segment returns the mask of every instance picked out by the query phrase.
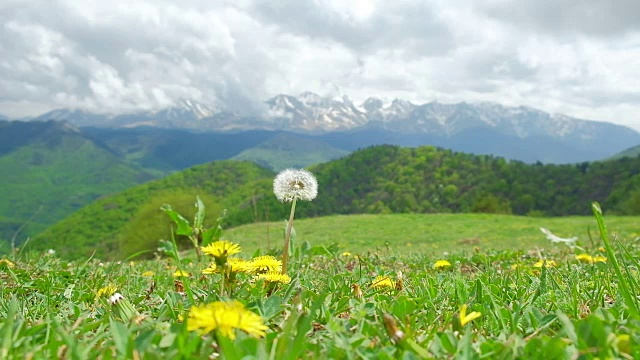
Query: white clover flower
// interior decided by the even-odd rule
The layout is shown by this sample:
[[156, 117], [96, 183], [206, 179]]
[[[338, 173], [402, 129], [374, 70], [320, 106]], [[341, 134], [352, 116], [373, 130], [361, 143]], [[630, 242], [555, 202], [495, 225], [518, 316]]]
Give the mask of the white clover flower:
[[298, 169], [287, 169], [282, 171], [275, 177], [273, 186], [274, 188], [274, 193], [279, 201], [284, 202], [291, 202], [295, 199], [310, 201], [314, 199], [317, 195], [318, 187], [317, 181], [314, 175], [306, 170]]

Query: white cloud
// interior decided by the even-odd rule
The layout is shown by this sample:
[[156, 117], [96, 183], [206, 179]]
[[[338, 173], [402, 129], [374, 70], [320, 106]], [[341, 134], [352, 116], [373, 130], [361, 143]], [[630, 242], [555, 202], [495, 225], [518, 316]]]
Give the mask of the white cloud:
[[15, 116], [32, 115], [56, 107], [83, 107], [93, 111], [112, 112], [160, 108], [182, 98], [192, 98], [207, 103], [222, 103], [245, 112], [261, 112], [264, 100], [279, 93], [297, 94], [307, 90], [329, 95], [348, 95], [360, 102], [370, 96], [407, 99], [417, 103], [431, 101], [493, 101], [508, 105], [524, 105], [584, 118], [605, 120], [640, 128], [640, 67], [634, 66], [640, 56], [640, 23], [636, 21], [640, 3], [634, 0], [594, 0], [577, 2], [566, 0], [495, 0], [479, 2], [470, 0], [433, 1], [329, 0], [235, 1], [101, 0], [44, 2], [7, 0], [0, 7], [0, 112]]

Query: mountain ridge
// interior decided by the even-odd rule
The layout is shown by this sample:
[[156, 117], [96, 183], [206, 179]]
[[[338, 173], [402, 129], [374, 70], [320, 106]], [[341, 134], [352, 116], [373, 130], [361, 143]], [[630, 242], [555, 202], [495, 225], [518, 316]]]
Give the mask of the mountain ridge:
[[581, 119], [560, 114], [551, 114], [535, 108], [524, 106], [505, 106], [498, 103], [488, 102], [469, 103], [465, 102], [451, 103], [432, 102], [416, 104], [400, 99], [395, 99], [389, 103], [375, 97], [369, 97], [359, 105], [355, 105], [348, 96], [336, 97], [324, 97], [311, 92], [304, 92], [297, 96], [280, 94], [265, 101], [267, 109], [261, 116], [247, 116], [219, 104], [209, 106], [190, 99], [180, 99], [172, 106], [154, 111], [140, 111], [114, 115], [96, 114], [77, 109], [57, 109], [37, 116], [33, 120], [66, 120], [77, 126], [131, 127], [135, 126], [180, 127], [201, 130], [214, 130], [223, 131], [252, 129], [283, 130], [294, 130], [310, 133], [351, 130], [366, 125], [393, 124], [397, 132], [415, 132], [452, 134], [474, 125], [507, 127], [509, 132], [523, 138], [533, 130], [542, 131], [546, 134], [562, 137], [576, 129], [593, 131], [594, 127], [608, 126], [627, 129], [635, 133], [639, 132], [627, 127], [596, 120]]
[[[341, 133], [361, 134], [374, 129], [388, 133], [382, 137], [399, 139], [391, 144], [404, 146], [434, 145], [461, 151], [468, 151], [530, 162], [571, 163], [604, 159], [640, 143], [640, 133], [628, 127], [604, 122], [580, 119], [560, 114], [550, 114], [541, 110], [525, 106], [512, 107], [490, 102], [468, 103], [442, 103], [434, 101], [422, 104], [416, 104], [398, 98], [388, 103], [372, 96], [357, 106], [348, 96], [326, 97], [310, 92], [305, 92], [296, 96], [281, 94], [267, 100], [264, 104], [266, 111], [261, 115], [247, 115], [221, 104], [204, 105], [192, 100], [180, 99], [175, 106], [155, 111], [144, 111], [115, 115], [92, 114], [81, 110], [56, 110], [39, 116], [34, 120], [59, 119], [81, 127], [122, 128], [155, 127], [203, 132], [232, 133], [247, 131], [282, 131], [319, 136]], [[385, 144], [381, 142], [363, 141], [365, 146]], [[353, 138], [355, 144], [364, 140]]]

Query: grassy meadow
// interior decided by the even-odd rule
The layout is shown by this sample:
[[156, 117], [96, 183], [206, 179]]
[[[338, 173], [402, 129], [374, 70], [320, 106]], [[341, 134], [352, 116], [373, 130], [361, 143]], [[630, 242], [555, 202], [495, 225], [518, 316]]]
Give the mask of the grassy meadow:
[[[315, 246], [335, 246], [341, 250], [359, 254], [370, 252], [384, 252], [391, 255], [408, 255], [416, 253], [433, 256], [441, 255], [445, 252], [451, 253], [472, 251], [476, 248], [498, 250], [564, 249], [564, 245], [554, 245], [547, 240], [539, 228], [543, 227], [562, 237], [578, 236], [578, 242], [586, 246], [593, 246], [592, 240], [598, 241], [597, 224], [593, 216], [547, 217], [543, 218], [493, 214], [395, 214], [381, 215], [366, 214], [362, 215], [344, 215], [294, 220], [295, 237], [302, 241], [306, 241]], [[242, 243], [244, 248], [250, 251], [267, 251], [281, 242], [286, 224], [284, 221], [252, 224], [232, 228], [225, 232], [225, 237], [231, 241]], [[611, 234], [622, 239], [632, 239], [640, 236], [640, 216], [607, 216], [607, 223]]]
[[[599, 227], [597, 217], [535, 218], [476, 214], [335, 216], [294, 221], [296, 235], [286, 277], [279, 272], [284, 223], [255, 224], [222, 231], [214, 227], [201, 232], [212, 241], [201, 249], [204, 257], [200, 262], [191, 248], [180, 253], [170, 242], [163, 243], [155, 260], [106, 262], [90, 258], [79, 261], [64, 261], [54, 251], [14, 253], [0, 261], [0, 358], [5, 359], [216, 359], [556, 359], [640, 359], [639, 262], [638, 217], [606, 217]], [[549, 243], [537, 227], [546, 227], [561, 237], [579, 236], [579, 249]], [[197, 217], [191, 225], [183, 223], [177, 232], [203, 224]]]

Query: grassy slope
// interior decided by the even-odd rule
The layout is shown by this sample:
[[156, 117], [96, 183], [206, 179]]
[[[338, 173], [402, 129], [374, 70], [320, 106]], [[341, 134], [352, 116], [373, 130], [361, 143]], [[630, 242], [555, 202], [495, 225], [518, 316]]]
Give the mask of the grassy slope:
[[[555, 247], [564, 248], [564, 245], [552, 245], [538, 229], [544, 227], [561, 237], [578, 236], [581, 244], [590, 245], [588, 231], [598, 239], [595, 219], [588, 216], [580, 216], [544, 218], [487, 214], [390, 214], [388, 215], [345, 215], [296, 220], [293, 224], [297, 234], [296, 242], [309, 241], [312, 246], [338, 244], [341, 249], [355, 253], [364, 253], [368, 251], [385, 251], [387, 244], [391, 252], [403, 254], [440, 254], [444, 252], [471, 251], [477, 246], [486, 249], [532, 249], [536, 247], [550, 248]], [[225, 232], [225, 238], [241, 244], [248, 254], [258, 249], [279, 248], [283, 239], [284, 222], [265, 223], [246, 225], [231, 229]], [[640, 219], [638, 216], [607, 216], [606, 220], [610, 233], [619, 234], [622, 239], [632, 239], [640, 235], [637, 225]]]
[[275, 171], [279, 171], [286, 168], [302, 168], [314, 164], [322, 163], [348, 154], [348, 151], [342, 150], [331, 146], [324, 142], [315, 139], [288, 134], [280, 134], [274, 138], [244, 151], [233, 157], [233, 159], [251, 161]]
[[[34, 221], [24, 228], [24, 235], [35, 234], [46, 225], [52, 224], [97, 198], [103, 195], [120, 191], [138, 183], [151, 179], [150, 175], [123, 162], [110, 152], [87, 139], [73, 133], [59, 133], [54, 141], [47, 139], [37, 139], [28, 145], [22, 146], [0, 157], [0, 168], [12, 170], [0, 172], [0, 199], [0, 215], [4, 215], [19, 223], [25, 221], [35, 214]], [[13, 229], [7, 227], [0, 236], [6, 238], [10, 236]]]
[[271, 172], [248, 162], [228, 161], [221, 161], [191, 168], [156, 181], [150, 182], [136, 186], [113, 196], [103, 197], [71, 215], [62, 221], [52, 226], [35, 238], [31, 245], [35, 249], [53, 248], [68, 257], [78, 257], [89, 256], [95, 251], [97, 257], [116, 257], [121, 254], [121, 246], [126, 249], [126, 255], [141, 249], [141, 244], [152, 242], [150, 248], [155, 248], [158, 239], [169, 238], [171, 221], [159, 208], [166, 202], [188, 218], [192, 218], [194, 210], [193, 206], [196, 196], [202, 197], [208, 210], [209, 219], [215, 219], [221, 212], [225, 203], [224, 195], [240, 190], [243, 194], [253, 188], [253, 183], [274, 176]]

